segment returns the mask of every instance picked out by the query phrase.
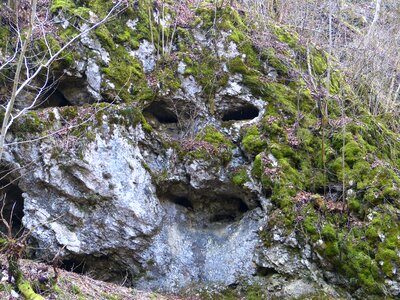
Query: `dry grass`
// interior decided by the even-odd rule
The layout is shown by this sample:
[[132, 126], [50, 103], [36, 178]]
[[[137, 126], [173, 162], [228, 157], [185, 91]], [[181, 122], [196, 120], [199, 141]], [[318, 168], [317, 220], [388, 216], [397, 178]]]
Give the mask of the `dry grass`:
[[[40, 289], [40, 294], [47, 300], [51, 300], [55, 299], [60, 300], [129, 300], [180, 300], [189, 298], [175, 295], [168, 295], [141, 291], [93, 279], [88, 276], [66, 271], [61, 269], [57, 269], [58, 277], [56, 284], [52, 283], [55, 273], [52, 267], [45, 264], [26, 260], [20, 260], [21, 268], [24, 274], [33, 284], [37, 288]], [[21, 299], [21, 296], [18, 298], [13, 297], [12, 287], [7, 281], [7, 275], [6, 260], [4, 256], [0, 254], [0, 276], [1, 280], [0, 289], [0, 299]], [[196, 300], [194, 297], [189, 299]], [[39, 282], [42, 282], [39, 288]]]

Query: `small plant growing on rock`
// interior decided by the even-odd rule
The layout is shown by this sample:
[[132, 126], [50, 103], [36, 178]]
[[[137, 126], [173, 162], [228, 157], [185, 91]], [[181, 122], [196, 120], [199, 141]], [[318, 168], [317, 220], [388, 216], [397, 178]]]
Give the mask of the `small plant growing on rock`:
[[26, 280], [19, 266], [19, 259], [21, 258], [26, 247], [27, 240], [30, 235], [30, 232], [24, 232], [20, 235], [18, 237], [13, 234], [12, 227], [12, 219], [15, 203], [11, 210], [10, 218], [7, 220], [4, 214], [5, 203], [6, 203], [4, 194], [1, 200], [2, 204], [0, 214], [1, 221], [4, 226], [6, 230], [6, 233], [1, 233], [2, 238], [0, 240], [1, 252], [6, 256], [8, 265], [8, 272], [9, 282], [13, 279], [15, 280], [15, 284], [17, 288], [27, 300], [44, 300], [44, 298], [37, 294], [36, 294], [28, 280]]
[[[13, 222], [16, 204], [15, 201], [12, 205], [11, 210], [6, 212], [7, 201], [6, 193], [3, 193], [0, 199], [0, 226], [2, 226], [2, 231], [0, 231], [0, 255], [3, 255], [6, 259], [8, 275], [8, 282], [14, 285], [17, 291], [19, 291], [26, 300], [44, 300], [45, 298], [40, 295], [38, 291], [43, 292], [43, 291], [56, 290], [57, 288], [56, 284], [58, 279], [58, 274], [57, 265], [59, 261], [59, 257], [57, 254], [53, 260], [53, 265], [54, 275], [50, 276], [48, 273], [48, 267], [29, 271], [27, 275], [21, 267], [20, 262], [25, 253], [31, 233], [35, 228], [28, 230], [23, 230], [21, 229], [16, 232]], [[60, 216], [48, 222], [50, 223], [55, 221], [62, 216]], [[39, 224], [38, 227], [46, 224]]]

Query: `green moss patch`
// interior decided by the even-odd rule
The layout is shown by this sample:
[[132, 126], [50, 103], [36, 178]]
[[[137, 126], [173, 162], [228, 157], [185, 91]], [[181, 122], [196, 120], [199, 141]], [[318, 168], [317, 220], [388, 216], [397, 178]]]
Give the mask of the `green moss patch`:
[[262, 136], [256, 125], [249, 127], [246, 131], [243, 137], [242, 142], [243, 147], [246, 152], [253, 155], [256, 155], [261, 152], [265, 148], [267, 144], [265, 139]]
[[233, 172], [233, 174], [231, 178], [232, 183], [238, 186], [242, 186], [251, 179], [248, 176], [246, 168], [239, 168]]

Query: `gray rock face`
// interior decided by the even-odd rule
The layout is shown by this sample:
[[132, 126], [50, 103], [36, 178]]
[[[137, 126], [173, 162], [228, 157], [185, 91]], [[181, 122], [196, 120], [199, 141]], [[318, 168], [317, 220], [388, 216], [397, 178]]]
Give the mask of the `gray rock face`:
[[[101, 92], [103, 78], [99, 63], [108, 64], [110, 61], [110, 55], [102, 46], [99, 40], [92, 37], [88, 32], [81, 36], [79, 47], [73, 50], [80, 54], [79, 55], [80, 59], [71, 67], [67, 69], [58, 71], [63, 73], [59, 79], [59, 83], [57, 86], [57, 91], [72, 105], [82, 105], [86, 103], [90, 103], [102, 101]], [[81, 33], [88, 30], [89, 26], [88, 24], [83, 24], [80, 29]], [[58, 21], [62, 23], [63, 19]]]
[[[11, 156], [8, 152], [5, 158], [15, 165], [14, 156], [22, 157], [27, 161], [37, 162], [34, 170], [19, 181], [25, 203], [23, 222], [26, 228], [31, 230], [38, 247], [37, 256], [46, 259], [51, 259], [58, 253], [67, 261], [75, 263], [85, 262], [86, 269], [109, 279], [122, 278], [127, 271], [134, 276], [139, 276], [135, 284], [143, 289], [174, 291], [190, 286], [214, 284], [221, 286], [226, 286], [254, 276], [257, 267], [253, 259], [256, 250], [259, 245], [258, 228], [265, 226], [266, 218], [259, 202], [262, 197], [257, 190], [244, 190], [232, 184], [227, 176], [225, 168], [206, 161], [188, 159], [173, 163], [175, 155], [172, 149], [164, 154], [153, 154], [162, 152], [155, 136], [151, 139], [143, 133], [141, 126], [127, 129], [119, 125], [109, 125], [106, 117], [102, 126], [94, 130], [93, 140], [87, 143], [78, 142], [79, 147], [58, 153], [53, 147], [65, 145], [66, 140], [48, 139], [31, 145], [27, 148], [15, 146]], [[57, 119], [62, 120], [57, 109], [53, 109]], [[159, 166], [151, 168], [156, 172], [151, 175], [147, 166]]]
[[385, 283], [389, 286], [390, 291], [393, 296], [398, 297], [400, 296], [400, 286], [398, 282], [396, 281], [388, 280], [387, 279]]
[[[18, 184], [24, 200], [23, 226], [31, 230], [36, 246], [36, 257], [51, 260], [58, 253], [66, 264], [84, 265], [84, 271], [90, 271], [103, 279], [118, 280], [129, 276], [133, 285], [145, 289], [175, 292], [192, 287], [214, 286], [220, 290], [239, 284], [261, 284], [269, 294], [278, 297], [307, 296], [317, 289], [334, 296], [339, 295], [327, 283], [315, 264], [309, 248], [301, 248], [294, 234], [287, 237], [276, 228], [271, 228], [273, 236], [272, 244], [267, 246], [261, 234], [268, 225], [270, 203], [258, 182], [251, 178], [253, 163], [239, 146], [241, 128], [260, 121], [263, 117], [267, 103], [255, 97], [242, 83], [242, 75], [228, 74], [227, 84], [217, 89], [212, 105], [208, 95], [203, 95], [203, 88], [193, 75], [185, 75], [187, 64], [177, 61], [177, 71], [181, 85], [172, 95], [169, 91], [160, 91], [159, 98], [144, 109], [144, 115], [155, 129], [144, 131], [140, 120], [133, 125], [127, 113], [135, 109], [120, 104], [111, 106], [124, 111], [126, 115], [113, 112], [99, 117], [96, 113], [97, 127], [88, 121], [84, 131], [72, 134], [78, 119], [66, 121], [61, 109], [52, 109], [55, 120], [51, 130], [58, 133], [29, 144], [14, 144], [5, 155], [5, 161], [17, 170], [14, 178], [20, 177]], [[86, 35], [81, 38], [80, 53], [91, 52], [90, 58], [79, 61], [60, 83], [58, 89], [71, 104], [79, 105], [101, 100], [101, 89], [107, 86], [113, 89], [116, 85], [104, 78], [100, 66], [109, 64], [110, 55], [94, 37]], [[207, 126], [211, 126], [228, 135], [232, 143], [232, 160], [222, 163], [214, 152], [204, 159], [182, 153], [183, 136], [193, 142], [193, 137]], [[227, 34], [223, 32], [215, 50], [203, 29], [193, 30], [196, 47], [210, 47], [215, 55], [229, 59], [240, 55], [235, 43], [226, 39]], [[149, 76], [156, 66], [155, 47], [146, 40], [142, 40], [139, 49], [129, 52], [141, 61], [144, 70]], [[250, 178], [242, 185], [234, 185], [231, 175], [241, 167]], [[129, 20], [126, 25], [131, 29], [135, 28], [137, 20]], [[18, 137], [9, 135], [8, 142], [17, 141]], [[25, 165], [32, 166], [30, 173], [22, 170]], [[392, 284], [393, 294], [398, 293], [398, 285]], [[50, 119], [48, 111], [43, 111], [46, 120]], [[224, 121], [229, 122], [229, 126], [222, 127]], [[274, 157], [270, 157], [271, 161], [278, 163]], [[181, 147], [172, 147], [173, 142]], [[82, 110], [89, 110], [86, 105]]]
[[156, 63], [155, 58], [155, 48], [153, 44], [146, 40], [143, 40], [140, 44], [139, 49], [135, 51], [132, 51], [131, 54], [135, 57], [136, 57], [142, 62], [143, 68], [146, 73], [153, 71]]
[[28, 230], [38, 227], [34, 232], [34, 236], [49, 256], [54, 255], [61, 247], [65, 247], [65, 253], [84, 254], [97, 254], [106, 255], [114, 253], [118, 249], [126, 249], [136, 251], [147, 246], [142, 236], [150, 236], [155, 233], [161, 222], [160, 205], [158, 200], [154, 193], [155, 189], [151, 182], [151, 177], [141, 164], [142, 160], [139, 149], [130, 145], [129, 141], [137, 137], [138, 132], [133, 132], [132, 137], [127, 141], [116, 128], [106, 139], [100, 137], [88, 145], [81, 158], [65, 156], [56, 161], [48, 157], [43, 159], [44, 167], [22, 181], [21, 185], [25, 191], [25, 214], [23, 221]]
[[196, 82], [193, 76], [190, 76], [186, 78], [183, 78], [182, 83], [182, 88], [187, 98], [193, 99], [201, 92], [201, 88]]
[[[232, 149], [232, 160], [225, 165], [214, 159], [196, 159], [190, 156], [180, 158], [176, 149], [164, 147], [163, 141], [172, 137], [169, 130], [163, 124], [157, 132], [145, 133], [140, 124], [133, 126], [124, 126], [124, 117], [114, 113], [102, 117], [102, 126], [91, 128], [92, 136], [90, 140], [73, 140], [67, 135], [41, 140], [26, 147], [15, 145], [4, 157], [14, 167], [34, 161], [34, 171], [25, 173], [19, 181], [25, 203], [23, 222], [26, 228], [30, 229], [37, 245], [36, 257], [51, 260], [58, 252], [67, 265], [85, 264], [85, 270], [109, 280], [120, 280], [130, 273], [134, 285], [143, 289], [177, 292], [183, 289], [210, 286], [219, 290], [237, 284], [261, 284], [269, 293], [278, 297], [303, 296], [310, 294], [316, 286], [329, 295], [338, 295], [324, 280], [309, 254], [301, 252], [294, 236], [285, 237], [274, 227], [274, 244], [266, 248], [260, 234], [268, 224], [268, 211], [270, 204], [257, 183], [250, 180], [243, 186], [234, 185], [229, 176], [237, 167], [244, 167], [251, 176], [251, 165], [239, 147]], [[236, 120], [231, 127], [233, 140], [235, 132], [258, 119], [263, 109], [262, 102], [254, 98], [233, 77], [232, 84], [218, 93], [215, 106], [222, 116], [230, 106], [239, 111], [248, 104], [256, 108], [257, 115], [251, 120]], [[218, 128], [220, 121], [206, 114], [206, 107], [196, 106], [205, 117], [198, 128], [211, 124]], [[56, 119], [53, 130], [60, 130], [63, 120], [58, 109], [52, 109]], [[194, 97], [186, 100], [193, 105], [198, 100]], [[232, 88], [233, 82], [237, 82], [238, 88]], [[167, 110], [171, 102], [164, 101]]]
[[102, 77], [101, 75], [99, 66], [97, 65], [93, 59], [89, 59], [86, 71], [85, 73], [89, 87], [89, 91], [97, 101], [101, 99], [100, 92]]
[[[89, 33], [85, 33], [81, 38], [81, 43], [95, 54], [105, 63], [109, 63], [110, 59], [110, 55], [102, 46], [99, 40], [90, 37]], [[89, 25], [85, 24], [80, 28], [81, 32], [82, 32], [86, 31], [89, 27]]]
[[[243, 187], [235, 186], [226, 175], [239, 164], [246, 164], [246, 158], [238, 151], [234, 151], [234, 157], [228, 165], [222, 166], [212, 161], [199, 160], [188, 157], [178, 161], [174, 148], [163, 151], [158, 134], [145, 134], [140, 125], [132, 127], [110, 124], [108, 117], [103, 117], [103, 125], [93, 130], [94, 135], [90, 142], [79, 141], [77, 149], [72, 146], [59, 153], [53, 147], [66, 145], [66, 138], [42, 140], [27, 147], [16, 146], [4, 156], [8, 162], [17, 166], [15, 157], [35, 163], [34, 171], [26, 173], [19, 183], [25, 203], [23, 222], [26, 228], [30, 229], [37, 245], [36, 256], [51, 260], [58, 252], [66, 263], [74, 265], [85, 264], [85, 271], [90, 271], [104, 279], [121, 280], [127, 273], [134, 277], [133, 284], [141, 289], [174, 292], [189, 288], [201, 288], [207, 285], [218, 290], [237, 284], [259, 284], [265, 287], [267, 292], [278, 297], [305, 296], [313, 293], [316, 287], [327, 294], [337, 296], [335, 290], [326, 283], [309, 253], [299, 251], [299, 245], [293, 242], [294, 237], [283, 238], [278, 228], [273, 228], [274, 244], [266, 248], [259, 233], [268, 225], [269, 201], [263, 197], [262, 191], [255, 183], [249, 182]], [[56, 126], [61, 126], [58, 109], [53, 109], [57, 119]]]
[[154, 280], [141, 279], [137, 285], [142, 288], [159, 289], [177, 291], [185, 287], [211, 283], [226, 286], [236, 283], [239, 276], [245, 277], [255, 273], [256, 267], [252, 260], [255, 247], [258, 243], [257, 234], [257, 228], [262, 219], [260, 210], [254, 210], [244, 215], [242, 219], [231, 223], [227, 220], [200, 220], [205, 217], [195, 208], [186, 208], [170, 202], [164, 202], [165, 217], [162, 231], [155, 238], [154, 242], [144, 254], [153, 260], [147, 260], [153, 264], [146, 267], [148, 278], [154, 278]]
[[220, 32], [220, 37], [217, 43], [217, 52], [220, 57], [233, 58], [240, 55], [240, 53], [237, 49], [237, 44], [231, 41], [227, 43], [226, 38], [231, 34], [226, 32]]
[[102, 99], [100, 94], [101, 90], [102, 75], [101, 74], [99, 65], [94, 61], [96, 60], [90, 58], [86, 61], [80, 61], [77, 65], [76, 72], [74, 73], [69, 72], [61, 81], [58, 87], [58, 91], [61, 92], [68, 102], [74, 105], [81, 105], [87, 103], [91, 103], [99, 101]]

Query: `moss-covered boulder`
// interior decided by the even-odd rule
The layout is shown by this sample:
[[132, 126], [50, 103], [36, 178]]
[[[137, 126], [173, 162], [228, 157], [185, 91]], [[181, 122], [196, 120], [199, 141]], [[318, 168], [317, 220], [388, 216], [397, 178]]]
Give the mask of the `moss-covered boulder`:
[[[190, 287], [196, 289], [211, 288], [215, 293], [263, 300], [266, 294], [277, 297], [398, 297], [400, 180], [399, 169], [399, 136], [385, 117], [374, 116], [365, 108], [344, 74], [324, 50], [306, 43], [296, 32], [272, 22], [263, 25], [251, 22], [248, 14], [231, 6], [201, 0], [197, 6], [175, 2], [124, 1], [125, 9], [79, 39], [54, 67], [55, 74], [63, 74], [48, 106], [56, 106], [55, 96], [62, 98], [65, 107], [40, 107], [16, 119], [10, 130], [7, 153], [3, 164], [14, 168], [17, 175], [7, 173], [4, 180], [17, 181], [25, 201], [23, 225], [32, 231], [33, 239], [38, 246], [35, 256], [48, 259], [58, 253], [65, 262], [84, 263], [84, 267], [111, 280], [127, 279], [130, 284], [146, 288], [178, 292]], [[49, 38], [52, 49], [57, 50], [72, 37], [106, 15], [115, 1], [56, 1], [52, 2], [50, 12], [61, 21]], [[36, 49], [43, 49], [43, 40], [37, 40]], [[50, 222], [50, 216], [60, 216]]]

